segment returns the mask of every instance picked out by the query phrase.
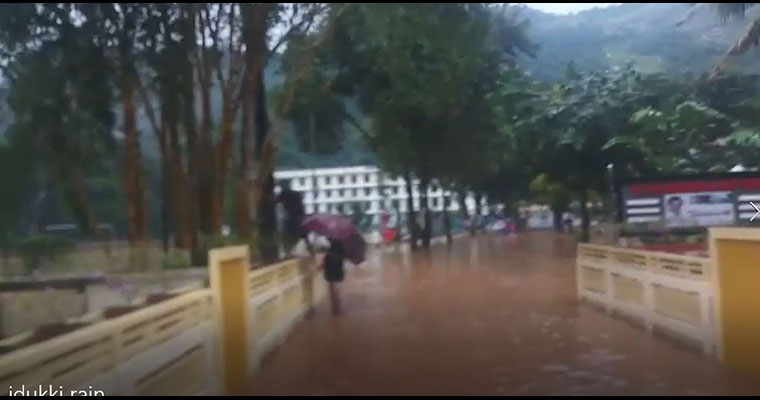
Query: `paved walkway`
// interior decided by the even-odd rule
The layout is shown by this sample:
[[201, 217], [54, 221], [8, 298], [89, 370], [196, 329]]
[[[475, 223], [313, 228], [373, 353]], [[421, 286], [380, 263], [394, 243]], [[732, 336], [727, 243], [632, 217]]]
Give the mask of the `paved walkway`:
[[546, 233], [530, 233], [514, 241], [501, 237], [464, 238], [457, 241], [451, 250], [441, 244], [428, 253], [374, 252], [362, 267], [353, 269], [344, 284], [345, 316], [330, 318], [326, 304], [317, 309], [313, 316], [299, 325], [281, 348], [269, 355], [251, 383], [255, 395], [438, 395], [516, 394], [539, 395], [568, 394], [702, 395], [713, 394], [760, 394], [760, 380], [732, 373], [694, 349], [648, 333], [641, 328], [576, 301], [574, 274], [574, 246], [567, 237], [559, 237]]

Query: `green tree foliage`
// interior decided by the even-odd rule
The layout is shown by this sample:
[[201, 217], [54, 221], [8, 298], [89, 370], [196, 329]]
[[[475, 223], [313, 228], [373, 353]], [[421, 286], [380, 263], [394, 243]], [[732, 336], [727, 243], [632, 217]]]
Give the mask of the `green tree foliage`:
[[[249, 186], [258, 197], [268, 191], [274, 154], [267, 113], [264, 71], [271, 56], [288, 43], [312, 29], [330, 21], [320, 17], [329, 7], [324, 4], [279, 4], [217, 3], [213, 4], [49, 3], [41, 4], [4, 4], [0, 9], [0, 65], [9, 84], [9, 102], [14, 116], [9, 135], [28, 141], [38, 163], [33, 170], [42, 178], [41, 186], [54, 187], [66, 197], [72, 213], [85, 230], [93, 232], [101, 207], [92, 207], [93, 192], [113, 200], [114, 195], [122, 196], [130, 243], [147, 240], [148, 201], [161, 200], [161, 221], [165, 239], [173, 231], [178, 247], [199, 249], [199, 232], [210, 236], [221, 232], [226, 189], [234, 185], [236, 228], [249, 237], [251, 212], [248, 208]], [[158, 146], [158, 162], [144, 162], [142, 142], [152, 133]], [[117, 191], [103, 181], [116, 176], [122, 189]], [[147, 185], [154, 181], [159, 195], [150, 195]], [[160, 174], [146, 173], [146, 167], [159, 166]], [[276, 119], [287, 113], [288, 107], [277, 110]], [[254, 206], [263, 209], [265, 204], [256, 199]], [[259, 175], [252, 186], [249, 181], [252, 175]], [[281, 36], [272, 37], [276, 25]]]
[[[355, 100], [360, 112], [370, 117], [370, 126], [360, 128], [383, 166], [395, 174], [416, 175], [421, 181], [423, 195], [421, 207], [429, 222], [425, 191], [433, 180], [438, 179], [448, 186], [457, 183], [471, 185], [485, 176], [496, 156], [492, 145], [498, 133], [493, 116], [490, 94], [504, 70], [513, 65], [517, 52], [532, 50], [523, 33], [524, 26], [498, 8], [481, 4], [364, 4], [351, 6], [336, 26], [335, 39], [324, 49], [322, 71], [330, 71], [333, 75], [331, 83], [338, 95]], [[349, 111], [346, 117], [355, 125], [360, 125]]]
[[631, 118], [636, 131], [639, 148], [646, 149], [646, 157], [655, 168], [663, 173], [690, 172], [694, 173], [707, 171], [726, 172], [739, 163], [748, 166], [756, 165], [760, 159], [757, 152], [758, 102], [758, 77], [753, 75], [731, 75], [707, 82], [697, 82], [685, 96], [673, 96], [670, 102], [649, 106], [634, 113]]

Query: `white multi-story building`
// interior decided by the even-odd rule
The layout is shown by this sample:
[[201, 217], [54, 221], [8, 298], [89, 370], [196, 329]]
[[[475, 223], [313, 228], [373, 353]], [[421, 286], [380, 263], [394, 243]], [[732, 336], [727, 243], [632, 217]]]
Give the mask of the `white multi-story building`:
[[[407, 211], [407, 193], [404, 178], [395, 178], [373, 166], [357, 166], [352, 167], [326, 168], [276, 171], [274, 175], [277, 186], [274, 190], [279, 191], [279, 183], [285, 180], [289, 181], [291, 189], [302, 193], [307, 213], [351, 214], [356, 206], [363, 207], [364, 213], [376, 216], [383, 210], [392, 211], [397, 210], [403, 213]], [[428, 202], [430, 210], [434, 212], [443, 211], [444, 196], [450, 197], [448, 211], [459, 211], [459, 204], [454, 194], [444, 190], [433, 182], [428, 189]], [[419, 179], [413, 179], [412, 186], [414, 210], [420, 210]], [[464, 200], [470, 214], [475, 212], [475, 198], [470, 194]], [[487, 212], [487, 199], [481, 198], [481, 208], [483, 215]], [[373, 218], [377, 223], [377, 217]]]

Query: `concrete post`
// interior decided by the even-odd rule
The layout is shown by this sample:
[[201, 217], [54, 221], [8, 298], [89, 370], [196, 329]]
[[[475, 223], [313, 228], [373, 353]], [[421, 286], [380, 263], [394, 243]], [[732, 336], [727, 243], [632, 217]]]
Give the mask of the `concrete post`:
[[250, 314], [249, 309], [249, 250], [247, 246], [238, 246], [210, 250], [209, 255], [209, 265], [210, 283], [213, 300], [213, 312], [217, 335], [222, 386], [223, 392], [227, 395], [245, 395], [250, 391], [248, 380], [252, 371], [247, 355], [247, 349], [253, 345], [248, 331]]

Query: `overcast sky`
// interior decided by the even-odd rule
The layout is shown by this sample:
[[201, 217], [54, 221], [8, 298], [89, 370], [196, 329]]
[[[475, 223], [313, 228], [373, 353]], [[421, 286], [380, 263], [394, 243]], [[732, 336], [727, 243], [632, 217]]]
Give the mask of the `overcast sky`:
[[597, 7], [606, 7], [612, 5], [619, 4], [621, 3], [523, 3], [527, 6], [544, 12], [558, 14], [565, 14], [572, 13]]

